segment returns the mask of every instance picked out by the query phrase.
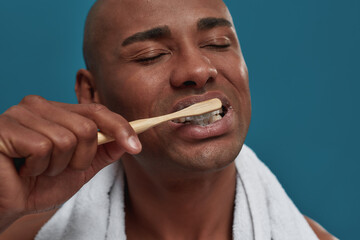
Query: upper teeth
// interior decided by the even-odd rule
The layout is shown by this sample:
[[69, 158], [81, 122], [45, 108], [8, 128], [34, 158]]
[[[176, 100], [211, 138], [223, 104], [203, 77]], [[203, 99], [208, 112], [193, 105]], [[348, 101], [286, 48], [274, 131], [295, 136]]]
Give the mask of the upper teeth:
[[185, 117], [173, 120], [173, 122], [178, 123], [185, 123], [198, 125], [205, 126], [214, 122], [222, 119], [221, 115], [219, 115], [223, 112], [222, 109], [220, 109], [212, 112], [196, 116]]

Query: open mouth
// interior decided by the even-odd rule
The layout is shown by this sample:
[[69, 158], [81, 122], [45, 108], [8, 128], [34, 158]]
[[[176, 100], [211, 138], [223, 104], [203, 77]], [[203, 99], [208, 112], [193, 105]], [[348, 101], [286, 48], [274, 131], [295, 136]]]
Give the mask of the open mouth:
[[227, 108], [224, 106], [222, 106], [222, 108], [218, 110], [200, 115], [181, 118], [173, 120], [171, 121], [175, 123], [188, 124], [196, 125], [205, 126], [209, 125], [220, 120], [225, 116], [227, 112]]

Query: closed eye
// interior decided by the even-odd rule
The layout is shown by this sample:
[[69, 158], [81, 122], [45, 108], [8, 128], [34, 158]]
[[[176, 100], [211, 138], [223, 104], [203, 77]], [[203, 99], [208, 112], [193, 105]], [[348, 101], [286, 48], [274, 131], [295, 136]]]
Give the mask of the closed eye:
[[205, 45], [200, 46], [200, 48], [207, 49], [212, 51], [221, 52], [227, 51], [231, 45], [231, 43], [227, 41], [226, 42], [222, 41], [220, 43], [220, 41], [218, 42], [210, 42], [203, 44]]
[[224, 49], [230, 47], [230, 44], [209, 44], [202, 47], [203, 48], [209, 48], [220, 49]]
[[145, 65], [153, 63], [160, 59], [163, 56], [167, 54], [165, 53], [161, 53], [159, 54], [154, 56], [148, 57], [143, 57], [136, 59], [135, 58], [135, 62], [142, 63], [140, 64], [145, 64]]

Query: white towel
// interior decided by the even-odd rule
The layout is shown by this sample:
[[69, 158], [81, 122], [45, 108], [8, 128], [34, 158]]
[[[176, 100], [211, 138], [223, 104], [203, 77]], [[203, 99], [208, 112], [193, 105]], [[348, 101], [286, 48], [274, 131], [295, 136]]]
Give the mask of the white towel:
[[[237, 189], [233, 228], [233, 240], [245, 239], [268, 240], [307, 240], [318, 239], [302, 215], [287, 195], [275, 176], [271, 172], [257, 157], [251, 149], [244, 145], [244, 146], [235, 162], [238, 174]], [[246, 197], [251, 218], [253, 230], [253, 236], [248, 236], [249, 234], [244, 239], [243, 234], [248, 227], [249, 221], [243, 219], [241, 211], [238, 207], [240, 206], [242, 195], [239, 194], [239, 187], [242, 187]]]
[[[270, 171], [245, 144], [235, 162], [237, 170], [237, 180], [234, 217], [233, 224], [233, 240], [241, 240], [307, 240], [318, 239], [311, 229], [302, 215], [287, 195], [275, 177]], [[61, 207], [57, 212], [42, 228], [34, 240], [59, 240], [63, 239], [70, 240], [125, 240], [124, 188], [124, 177], [121, 163], [119, 162], [105, 168], [99, 173], [74, 196]]]

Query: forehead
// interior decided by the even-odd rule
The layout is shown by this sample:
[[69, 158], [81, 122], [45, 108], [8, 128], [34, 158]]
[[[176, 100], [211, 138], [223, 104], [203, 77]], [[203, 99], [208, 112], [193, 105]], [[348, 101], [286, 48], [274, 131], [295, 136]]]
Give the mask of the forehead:
[[196, 25], [197, 19], [209, 17], [224, 18], [232, 22], [231, 16], [222, 0], [137, 0], [103, 0], [104, 3], [101, 7], [101, 19], [103, 24], [107, 26], [108, 30], [114, 30], [124, 38], [131, 34], [158, 26], [168, 25], [170, 29], [176, 27], [188, 28]]

